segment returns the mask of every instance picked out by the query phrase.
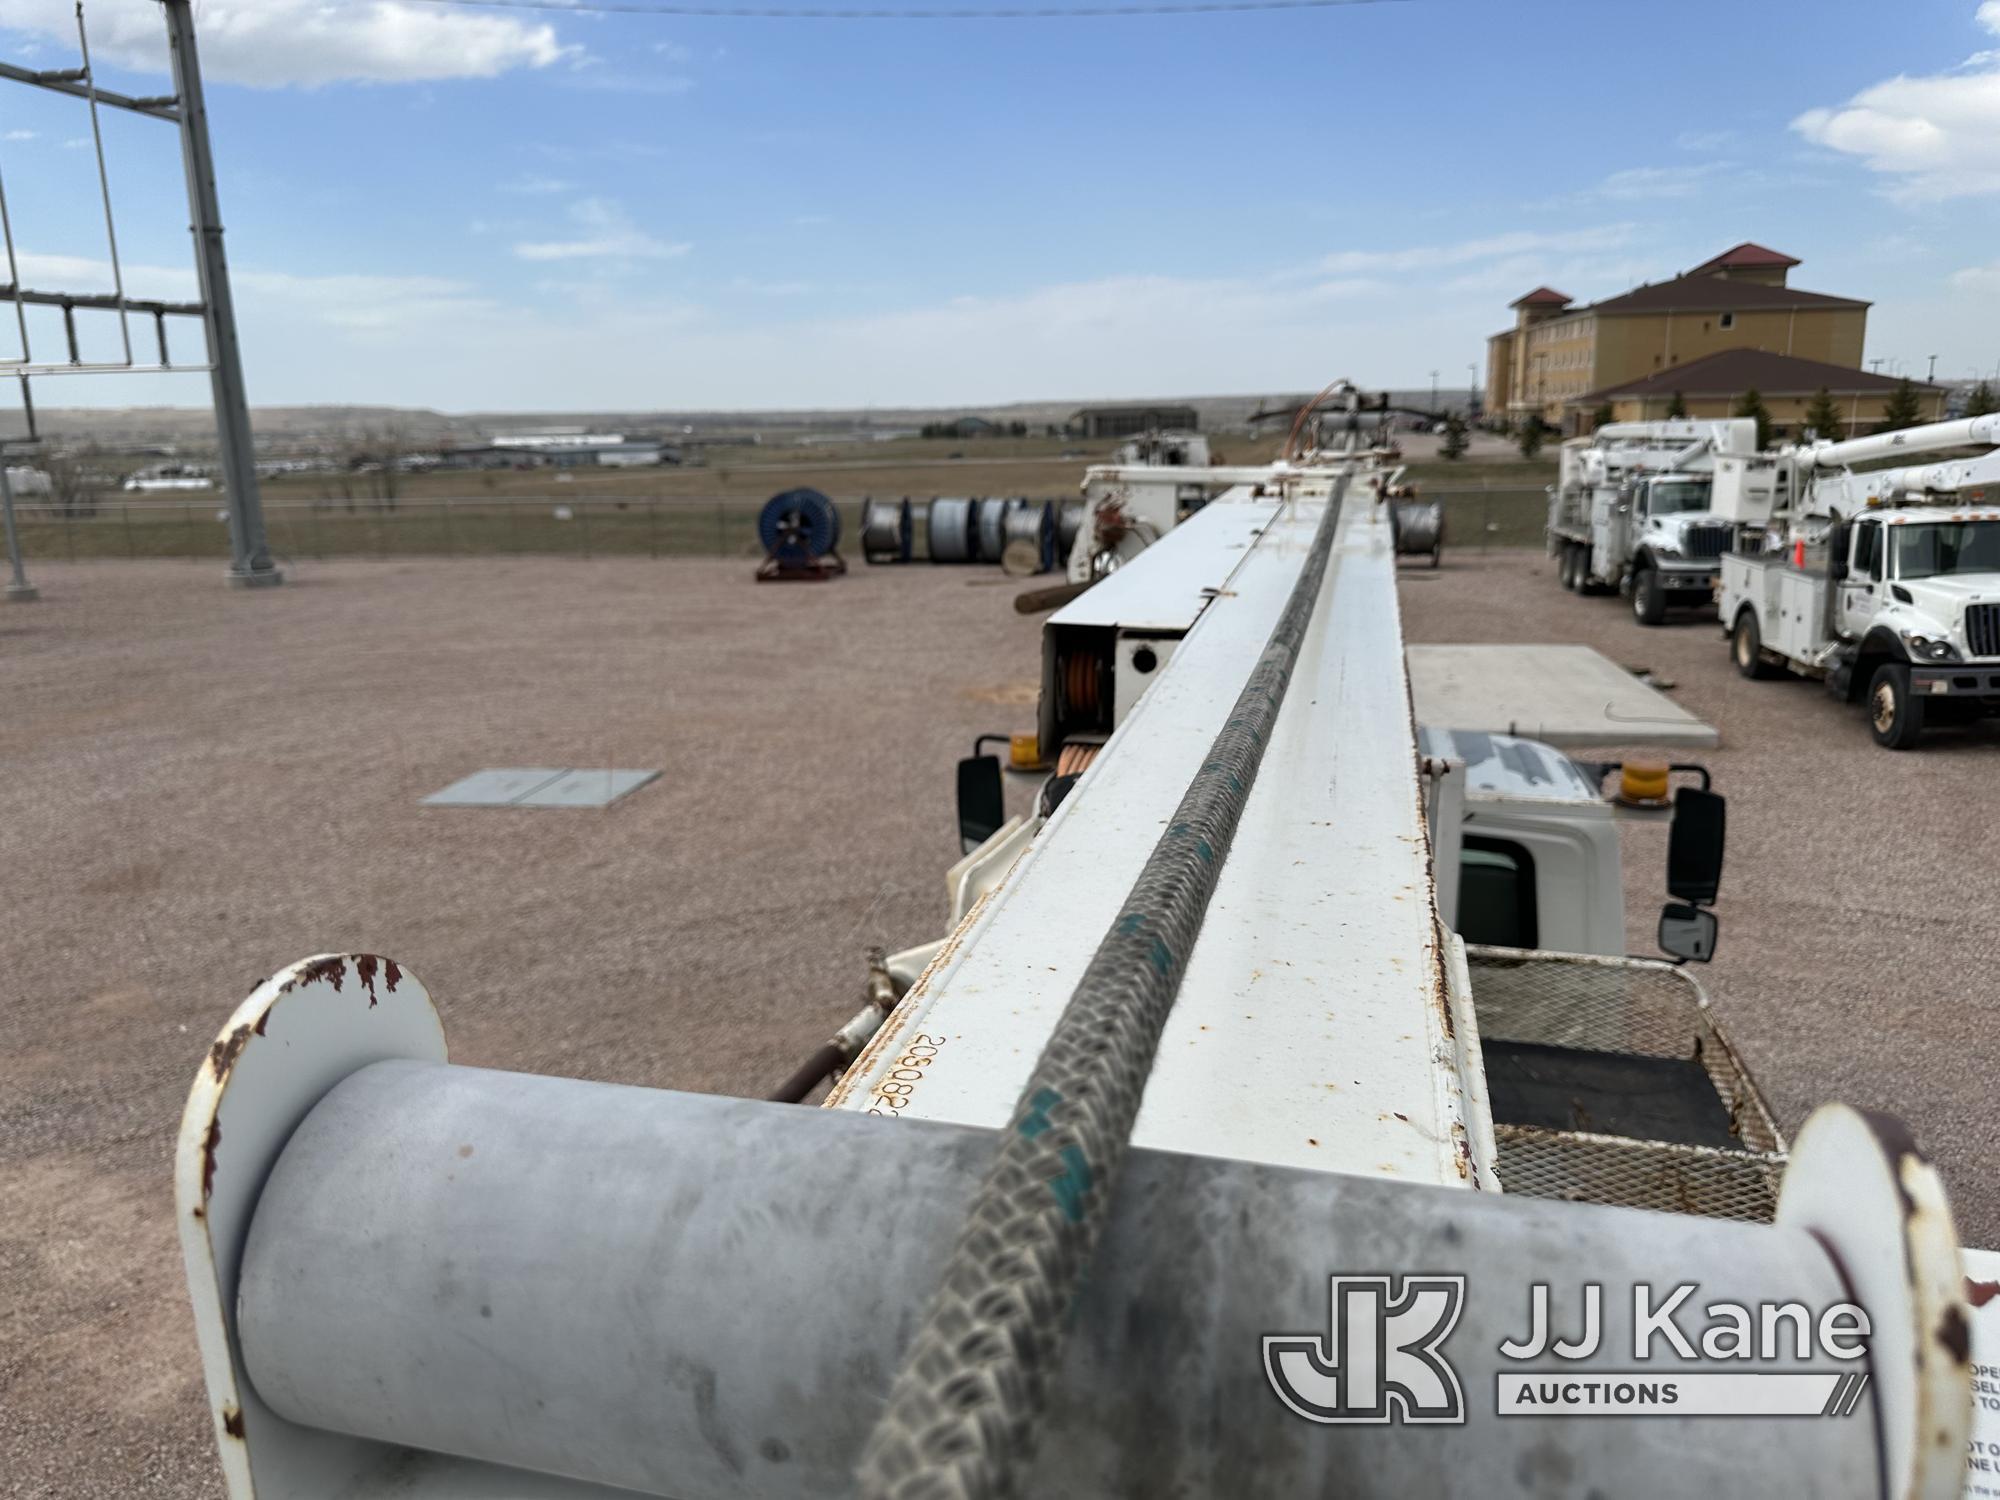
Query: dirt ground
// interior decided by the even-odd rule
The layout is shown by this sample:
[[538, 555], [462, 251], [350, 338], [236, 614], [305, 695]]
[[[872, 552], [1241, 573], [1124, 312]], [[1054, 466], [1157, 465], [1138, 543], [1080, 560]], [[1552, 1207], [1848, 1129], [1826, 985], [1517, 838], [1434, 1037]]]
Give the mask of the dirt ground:
[[[943, 933], [945, 868], [956, 856], [952, 768], [977, 733], [1032, 727], [1039, 623], [1008, 608], [1016, 583], [992, 569], [864, 568], [826, 585], [758, 586], [738, 561], [514, 560], [327, 564], [268, 595], [226, 590], [219, 564], [84, 564], [38, 568], [41, 603], [0, 608], [0, 912], [0, 1000], [9, 1039], [0, 1064], [0, 1495], [220, 1495], [171, 1208], [171, 1150], [186, 1091], [218, 1028], [258, 978], [314, 952], [367, 948], [399, 959], [438, 999], [455, 1061], [686, 1089], [766, 1093], [860, 1004], [868, 945], [904, 946]], [[422, 808], [418, 800], [473, 769], [502, 765], [661, 767], [663, 778], [605, 812]]]
[[[742, 561], [508, 559], [313, 564], [271, 596], [225, 590], [219, 562], [44, 565], [40, 604], [0, 608], [0, 1000], [10, 1040], [0, 1074], [0, 1495], [220, 1495], [171, 1213], [170, 1158], [181, 1101], [215, 1030], [258, 978], [307, 953], [364, 947], [396, 957], [438, 998], [456, 1061], [678, 1088], [761, 1094], [855, 1008], [868, 944], [906, 945], [940, 930], [952, 837], [952, 764], [977, 734], [1031, 723], [1038, 624], [1006, 607], [1015, 585], [987, 569], [863, 569], [825, 586], [753, 587]], [[1896, 1111], [1912, 1123], [1945, 1169], [1968, 1241], [2000, 1244], [1991, 1095], [2000, 1007], [1991, 982], [2000, 873], [1990, 853], [1997, 730], [1951, 736], [1900, 757], [1874, 748], [1859, 718], [1807, 684], [1739, 681], [1714, 630], [1691, 621], [1643, 631], [1617, 601], [1561, 594], [1539, 555], [1496, 551], [1405, 575], [1410, 639], [1582, 641], [1676, 681], [1675, 697], [1722, 727], [1724, 747], [1705, 756], [1732, 802], [1720, 956], [1703, 977], [1788, 1128], [1825, 1098]], [[664, 778], [606, 812], [420, 808], [418, 799], [473, 769], [506, 765], [661, 767]], [[1664, 840], [1641, 828], [1627, 848], [1633, 951], [1648, 952], [1664, 871]]]

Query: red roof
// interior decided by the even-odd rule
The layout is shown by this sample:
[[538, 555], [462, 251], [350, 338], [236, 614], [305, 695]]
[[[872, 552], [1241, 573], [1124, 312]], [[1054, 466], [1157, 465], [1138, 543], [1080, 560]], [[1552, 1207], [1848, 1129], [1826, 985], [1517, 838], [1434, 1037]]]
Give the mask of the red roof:
[[1572, 300], [1569, 296], [1546, 286], [1541, 286], [1510, 303], [1509, 307], [1534, 306], [1567, 306]]
[[[1751, 388], [1766, 396], [1808, 396], [1823, 388], [1837, 396], [1883, 396], [1901, 384], [1898, 379], [1862, 370], [1755, 349], [1729, 349], [1572, 399], [1572, 404], [1612, 398], [1678, 394], [1690, 397], [1736, 396]], [[1919, 393], [1935, 393], [1942, 388], [1921, 382], [1911, 382]]]
[[1725, 269], [1782, 267], [1788, 269], [1802, 263], [1797, 259], [1752, 242], [1743, 242], [1689, 271], [1687, 275], [1701, 275]]

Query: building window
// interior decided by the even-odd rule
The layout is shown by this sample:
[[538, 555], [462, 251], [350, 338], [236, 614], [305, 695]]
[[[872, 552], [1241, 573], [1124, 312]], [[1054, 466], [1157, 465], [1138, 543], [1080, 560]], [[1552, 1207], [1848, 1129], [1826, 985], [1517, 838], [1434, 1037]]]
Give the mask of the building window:
[[1734, 328], [1735, 318], [1735, 313], [1722, 313], [1718, 319], [1719, 327], [1724, 330], [1728, 330]]

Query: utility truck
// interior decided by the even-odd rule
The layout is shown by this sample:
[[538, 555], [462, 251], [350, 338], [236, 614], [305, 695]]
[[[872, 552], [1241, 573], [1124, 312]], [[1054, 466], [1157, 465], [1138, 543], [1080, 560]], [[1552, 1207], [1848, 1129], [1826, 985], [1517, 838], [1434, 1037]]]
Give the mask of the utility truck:
[[[223, 1475], [231, 1500], [554, 1500], [990, 1497], [1466, 1497], [1790, 1495], [1825, 1500], [1956, 1500], [1965, 1484], [1975, 1360], [1991, 1362], [1940, 1181], [1895, 1122], [1833, 1104], [1810, 1117], [1790, 1155], [1691, 978], [1670, 963], [1467, 944], [1441, 919], [1433, 828], [1400, 631], [1390, 524], [1351, 453], [1308, 453], [1209, 505], [1144, 559], [1167, 603], [1097, 630], [1101, 651], [1053, 656], [1066, 713], [1099, 716], [1099, 738], [1062, 735], [1060, 754], [1091, 754], [1038, 792], [1037, 817], [995, 827], [961, 863], [962, 915], [817, 1110], [452, 1065], [425, 983], [380, 954], [306, 958], [254, 986], [199, 1068], [176, 1146], [176, 1210]], [[1682, 1309], [1675, 1338], [1639, 1340], [1663, 1305]], [[1534, 1337], [1538, 1298], [1570, 1344]], [[1117, 714], [1119, 672], [1150, 680]], [[1857, 1319], [1866, 1341], [1805, 1334]]]
[[1736, 484], [1753, 484], [1774, 471], [1758, 457], [1756, 425], [1750, 418], [1715, 421], [1668, 420], [1609, 424], [1561, 446], [1558, 484], [1550, 489], [1547, 546], [1562, 587], [1578, 593], [1618, 592], [1628, 597], [1640, 624], [1661, 625], [1671, 606], [1706, 608], [1712, 604], [1722, 554], [1730, 549], [1735, 528], [1715, 511], [1711, 499], [1719, 467], [1726, 467]]
[[[1865, 703], [1874, 740], [1891, 750], [1915, 747], [1929, 724], [1965, 724], [2000, 711], [2000, 416], [1985, 416], [1800, 447], [1777, 455], [1788, 482], [1760, 492], [1748, 489], [1721, 497], [1721, 513], [1741, 528], [1742, 546], [1723, 559], [1719, 615], [1739, 673], [1757, 679], [1785, 671], [1820, 680], [1845, 701]], [[1854, 465], [1933, 454], [1933, 461], [1856, 472]], [[1976, 457], [1941, 456], [1984, 448]]]

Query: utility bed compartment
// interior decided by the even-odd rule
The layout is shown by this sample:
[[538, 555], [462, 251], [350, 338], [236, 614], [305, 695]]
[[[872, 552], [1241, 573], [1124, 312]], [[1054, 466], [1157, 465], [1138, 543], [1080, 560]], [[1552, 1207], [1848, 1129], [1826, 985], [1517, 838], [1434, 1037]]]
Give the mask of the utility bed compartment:
[[1763, 646], [1795, 661], [1811, 665], [1832, 641], [1827, 633], [1829, 579], [1823, 571], [1795, 567], [1786, 553], [1758, 555], [1734, 553], [1722, 558], [1721, 623], [1725, 630], [1733, 629], [1739, 609], [1746, 603], [1754, 605]]
[[1772, 1218], [1787, 1145], [1760, 1094], [1713, 1019], [1706, 996], [1686, 971], [1667, 963], [1467, 945], [1467, 961], [1505, 1192], [1760, 1222]]

